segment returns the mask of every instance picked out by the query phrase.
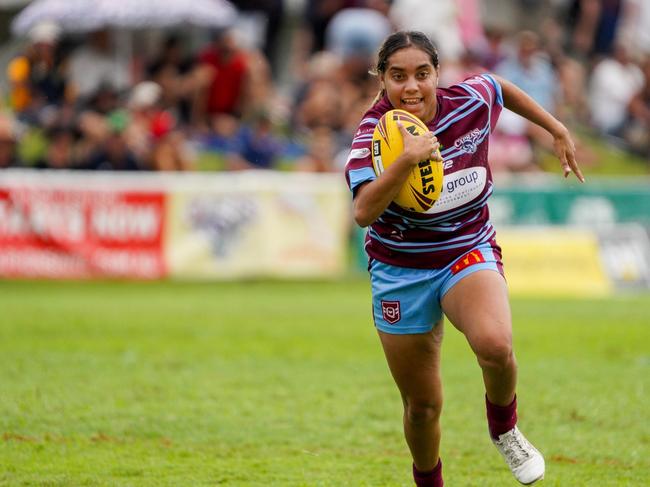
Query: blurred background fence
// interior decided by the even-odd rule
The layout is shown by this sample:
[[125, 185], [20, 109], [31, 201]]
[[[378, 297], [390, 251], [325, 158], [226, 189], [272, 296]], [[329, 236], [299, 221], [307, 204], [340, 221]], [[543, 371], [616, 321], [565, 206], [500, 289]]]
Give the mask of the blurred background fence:
[[476, 73], [492, 71], [513, 80], [571, 128], [577, 139], [579, 159], [589, 182], [585, 185], [561, 179], [548, 137], [510, 112], [504, 113], [491, 140], [490, 157], [497, 188], [489, 207], [499, 233], [512, 292], [593, 295], [650, 287], [650, 2], [639, 0], [259, 0], [184, 2], [168, 0], [94, 2], [90, 0], [1, 0], [0, 5], [0, 231], [0, 276], [4, 278], [49, 278], [224, 279], [262, 277], [336, 278], [364, 273], [363, 231], [354, 227], [342, 172], [353, 132], [377, 91], [377, 80], [369, 74], [379, 42], [397, 28], [422, 29], [435, 40], [441, 55], [441, 84], [450, 84]]

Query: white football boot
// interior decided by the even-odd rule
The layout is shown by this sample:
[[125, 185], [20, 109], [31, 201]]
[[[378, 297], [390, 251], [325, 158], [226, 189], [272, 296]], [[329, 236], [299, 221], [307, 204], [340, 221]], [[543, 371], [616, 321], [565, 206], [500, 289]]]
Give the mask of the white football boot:
[[524, 485], [528, 485], [532, 484], [538, 480], [543, 479], [545, 470], [545, 462], [541, 453], [534, 447], [530, 444], [516, 426], [513, 429], [499, 436], [498, 440], [491, 439], [505, 460], [517, 480]]

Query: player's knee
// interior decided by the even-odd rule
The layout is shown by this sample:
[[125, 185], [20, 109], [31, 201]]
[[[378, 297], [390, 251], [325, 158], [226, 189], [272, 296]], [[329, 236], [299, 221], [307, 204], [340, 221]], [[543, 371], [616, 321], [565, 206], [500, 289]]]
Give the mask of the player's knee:
[[507, 338], [496, 338], [496, 337], [489, 340], [486, 340], [476, 352], [477, 358], [480, 365], [483, 368], [503, 369], [509, 367], [514, 360], [514, 355], [511, 340]]
[[442, 408], [442, 399], [432, 399], [430, 400], [407, 400], [405, 403], [405, 416], [408, 422], [413, 425], [419, 425], [428, 424], [439, 420]]

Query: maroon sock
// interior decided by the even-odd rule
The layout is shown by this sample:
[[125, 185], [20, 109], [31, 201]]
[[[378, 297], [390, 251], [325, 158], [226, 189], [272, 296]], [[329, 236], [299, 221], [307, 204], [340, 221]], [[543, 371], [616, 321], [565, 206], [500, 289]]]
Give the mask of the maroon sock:
[[440, 458], [436, 466], [433, 470], [426, 472], [420, 472], [413, 464], [413, 475], [415, 483], [417, 487], [443, 487], [444, 484], [442, 474], [442, 463]]
[[517, 407], [516, 396], [510, 404], [506, 406], [499, 406], [494, 404], [489, 401], [486, 394], [486, 403], [487, 417], [490, 434], [493, 439], [497, 440], [500, 435], [514, 428], [517, 422]]

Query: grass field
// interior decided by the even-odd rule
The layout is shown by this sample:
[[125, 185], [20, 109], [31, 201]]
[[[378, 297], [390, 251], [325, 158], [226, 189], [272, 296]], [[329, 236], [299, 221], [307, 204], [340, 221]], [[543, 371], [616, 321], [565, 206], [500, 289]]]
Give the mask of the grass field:
[[[410, 461], [401, 435], [401, 403], [386, 367], [369, 317], [369, 291], [365, 280], [332, 283], [293, 283], [271, 282], [201, 284], [0, 282], [0, 486], [410, 486]], [[547, 457], [547, 477], [542, 486], [643, 486], [650, 480], [650, 295], [590, 301], [513, 299], [516, 350], [520, 364], [520, 426]], [[461, 336], [448, 326], [442, 359], [446, 398], [442, 452], [448, 486], [518, 486], [488, 439], [484, 417], [483, 394], [478, 368]]]

